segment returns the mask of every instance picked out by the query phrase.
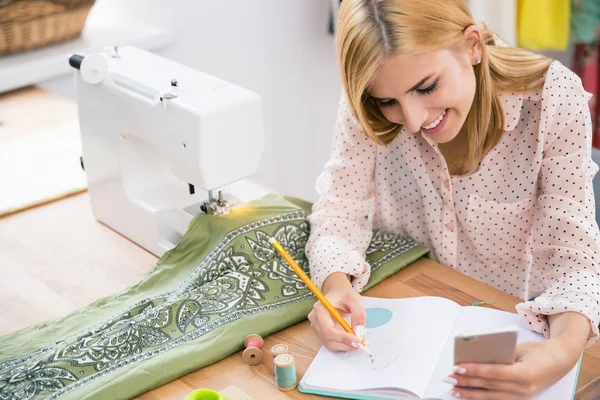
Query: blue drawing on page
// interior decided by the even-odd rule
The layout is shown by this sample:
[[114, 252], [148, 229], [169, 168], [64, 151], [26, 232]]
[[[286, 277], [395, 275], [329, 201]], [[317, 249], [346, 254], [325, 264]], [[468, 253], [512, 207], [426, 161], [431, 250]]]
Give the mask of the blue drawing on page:
[[391, 320], [393, 315], [392, 311], [386, 308], [375, 307], [365, 309], [367, 315], [366, 322], [366, 329], [372, 329], [377, 328], [385, 325]]

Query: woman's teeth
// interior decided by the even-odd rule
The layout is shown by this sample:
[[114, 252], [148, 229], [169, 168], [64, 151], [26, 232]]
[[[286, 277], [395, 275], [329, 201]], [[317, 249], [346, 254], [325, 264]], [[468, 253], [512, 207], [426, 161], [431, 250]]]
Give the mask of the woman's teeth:
[[422, 127], [427, 130], [435, 128], [442, 120], [444, 117], [446, 113], [446, 110], [444, 110], [442, 114], [439, 116], [438, 116], [436, 120], [429, 124], [425, 126]]

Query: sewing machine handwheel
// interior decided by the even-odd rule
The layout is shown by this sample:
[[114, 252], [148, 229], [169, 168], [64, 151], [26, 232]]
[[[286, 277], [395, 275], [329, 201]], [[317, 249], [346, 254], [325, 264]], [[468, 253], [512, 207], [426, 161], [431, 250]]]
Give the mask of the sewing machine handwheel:
[[69, 62], [70, 66], [74, 68], [79, 70], [81, 66], [81, 64], [84, 58], [84, 56], [76, 54], [74, 54], [69, 57]]
[[82, 79], [86, 82], [90, 84], [98, 84], [102, 82], [107, 74], [108, 66], [106, 61], [102, 55], [98, 54], [92, 54], [85, 57], [81, 63], [80, 68]]

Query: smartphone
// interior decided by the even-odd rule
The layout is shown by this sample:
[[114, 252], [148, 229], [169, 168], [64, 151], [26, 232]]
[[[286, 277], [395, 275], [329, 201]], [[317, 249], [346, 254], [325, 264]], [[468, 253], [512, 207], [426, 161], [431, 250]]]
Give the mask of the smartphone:
[[507, 328], [487, 331], [467, 332], [460, 333], [455, 336], [454, 351], [454, 365], [461, 363], [509, 364], [514, 363], [517, 344], [518, 330], [517, 326]]

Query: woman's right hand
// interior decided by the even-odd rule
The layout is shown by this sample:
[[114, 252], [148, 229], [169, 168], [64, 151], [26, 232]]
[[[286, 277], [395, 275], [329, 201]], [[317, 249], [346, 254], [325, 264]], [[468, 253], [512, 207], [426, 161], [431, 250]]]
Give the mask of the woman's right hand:
[[[351, 325], [354, 332], [358, 335], [364, 328], [366, 320], [366, 315], [360, 294], [352, 287], [350, 282], [344, 273], [338, 272], [327, 277], [323, 284], [323, 293], [334, 307], [342, 314], [351, 314]], [[334, 352], [355, 350], [359, 347], [360, 339], [356, 336], [345, 331], [326, 309], [320, 301], [316, 302], [308, 316], [311, 326], [321, 341], [329, 350]]]

